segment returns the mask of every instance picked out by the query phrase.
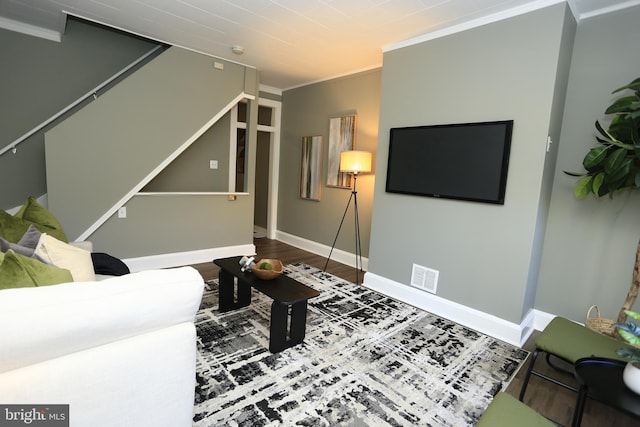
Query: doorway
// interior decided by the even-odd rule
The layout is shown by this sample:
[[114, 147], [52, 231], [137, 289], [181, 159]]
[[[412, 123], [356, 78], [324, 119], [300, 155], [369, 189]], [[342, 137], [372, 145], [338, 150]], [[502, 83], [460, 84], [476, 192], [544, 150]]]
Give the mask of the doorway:
[[255, 186], [254, 213], [254, 238], [266, 237], [268, 226], [269, 178], [270, 152], [271, 138], [271, 134], [263, 131], [258, 131], [257, 138], [256, 166], [255, 175], [256, 179]]
[[254, 206], [254, 236], [259, 237], [265, 236], [275, 240], [277, 228], [278, 176], [279, 170], [281, 102], [262, 98], [258, 102], [258, 120], [256, 158], [256, 174]]
[[[259, 236], [263, 235], [271, 239], [275, 239], [277, 227], [278, 175], [279, 168], [281, 101], [259, 98], [258, 103], [258, 120], [257, 133], [255, 189], [254, 206], [254, 230]], [[245, 102], [241, 102], [231, 110], [231, 140], [230, 163], [237, 166], [230, 169], [229, 185], [229, 193], [246, 192], [244, 169], [246, 161], [245, 154], [246, 124], [247, 106]]]

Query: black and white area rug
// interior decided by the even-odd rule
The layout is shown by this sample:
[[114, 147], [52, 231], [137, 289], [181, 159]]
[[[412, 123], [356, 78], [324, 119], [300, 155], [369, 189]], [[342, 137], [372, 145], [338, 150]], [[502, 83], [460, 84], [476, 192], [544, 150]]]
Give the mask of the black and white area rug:
[[511, 379], [527, 356], [527, 352], [449, 321], [303, 264], [285, 267], [285, 274], [320, 291], [321, 295], [309, 301], [305, 342], [276, 354], [268, 352], [270, 300], [254, 290], [251, 306], [232, 312], [218, 313], [217, 281], [208, 284], [196, 320], [198, 337], [197, 382], [194, 416], [194, 426], [431, 426], [471, 426], [475, 424], [495, 394]]

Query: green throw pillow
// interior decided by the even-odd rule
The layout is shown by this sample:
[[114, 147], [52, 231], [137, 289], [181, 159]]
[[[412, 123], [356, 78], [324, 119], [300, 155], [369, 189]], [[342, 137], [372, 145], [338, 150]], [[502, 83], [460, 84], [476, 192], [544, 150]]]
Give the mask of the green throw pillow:
[[23, 219], [11, 215], [4, 210], [0, 210], [0, 236], [12, 243], [17, 243], [27, 231], [31, 223]]
[[61, 224], [58, 220], [52, 213], [37, 202], [34, 197], [29, 197], [25, 203], [15, 215], [15, 217], [20, 218], [34, 224], [39, 230], [52, 236], [66, 243], [69, 242]]
[[69, 282], [73, 281], [71, 274], [68, 270], [58, 268], [15, 253], [12, 249], [3, 254], [0, 252], [0, 289], [27, 287], [43, 286]]

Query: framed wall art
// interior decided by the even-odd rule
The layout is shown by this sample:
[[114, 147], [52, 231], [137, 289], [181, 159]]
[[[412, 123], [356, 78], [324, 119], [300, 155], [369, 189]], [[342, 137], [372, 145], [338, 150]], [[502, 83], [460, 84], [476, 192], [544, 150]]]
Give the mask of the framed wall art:
[[349, 115], [330, 119], [329, 140], [327, 170], [327, 186], [345, 188], [351, 188], [352, 182], [352, 175], [348, 173], [344, 173], [340, 172], [340, 153], [343, 151], [353, 150], [355, 147], [356, 115]]
[[306, 136], [302, 138], [300, 188], [300, 198], [319, 201], [321, 193], [321, 180], [322, 168], [323, 146], [323, 136]]

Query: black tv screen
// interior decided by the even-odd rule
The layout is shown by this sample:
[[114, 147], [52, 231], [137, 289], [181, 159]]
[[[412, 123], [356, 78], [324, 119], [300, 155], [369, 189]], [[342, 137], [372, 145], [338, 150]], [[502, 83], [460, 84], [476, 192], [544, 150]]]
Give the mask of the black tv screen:
[[390, 136], [386, 188], [386, 192], [500, 204], [504, 204], [512, 132], [513, 120], [488, 122], [394, 128], [390, 129]]

